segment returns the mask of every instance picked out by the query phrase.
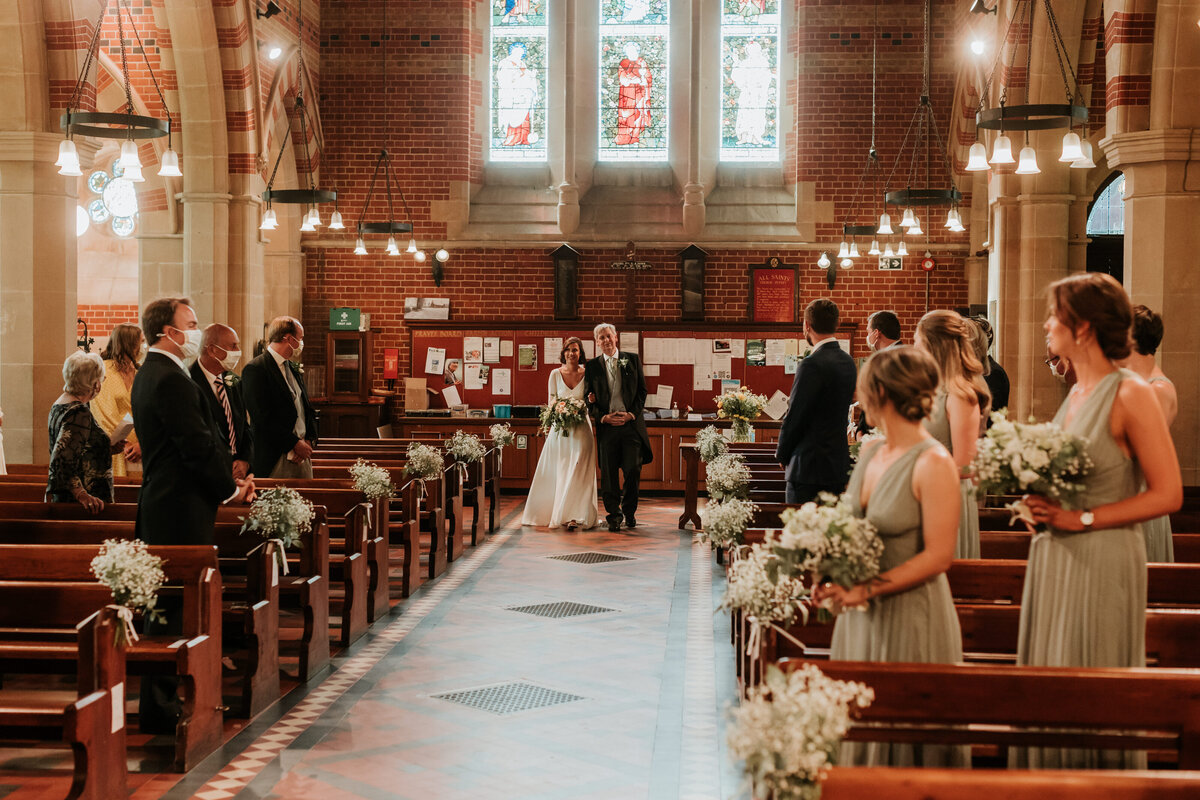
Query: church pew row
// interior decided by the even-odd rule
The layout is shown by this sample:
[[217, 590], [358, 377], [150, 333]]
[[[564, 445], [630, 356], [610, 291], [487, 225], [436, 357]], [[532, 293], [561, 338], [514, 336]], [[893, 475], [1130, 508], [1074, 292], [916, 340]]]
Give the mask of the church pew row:
[[[101, 608], [72, 626], [70, 619], [91, 605], [95, 594], [76, 585], [58, 587], [56, 602], [40, 605], [28, 605], [24, 593], [25, 581], [15, 585], [0, 581], [0, 607], [5, 627], [0, 639], [0, 668], [25, 655], [16, 641], [21, 626], [35, 630], [59, 629], [65, 645], [76, 653], [77, 690], [71, 693], [0, 690], [0, 747], [8, 742], [25, 747], [30, 740], [67, 746], [73, 752], [73, 775], [68, 800], [104, 800], [127, 797], [126, 736], [123, 703], [125, 695], [125, 649], [115, 644], [115, 631], [119, 621], [114, 608]], [[45, 645], [36, 641], [30, 647], [35, 652]]]
[[[181, 633], [144, 635], [126, 647], [126, 666], [129, 674], [175, 676], [181, 681], [182, 713], [177, 725], [174, 765], [178, 771], [188, 771], [220, 746], [222, 739], [221, 652], [221, 580], [216, 547], [176, 546], [167, 548], [151, 547], [150, 552], [163, 558], [167, 582], [159, 596], [182, 596]], [[89, 563], [96, 553], [96, 547], [40, 544], [10, 550], [0, 562], [0, 673], [45, 674], [78, 674], [81, 655], [77, 639], [71, 635], [72, 620], [111, 601], [109, 590], [91, 577]], [[27, 628], [31, 616], [44, 621], [47, 627]]]
[[[1180, 770], [1200, 769], [1200, 674], [1192, 670], [1023, 667], [1003, 665], [963, 665], [822, 661], [817, 666], [831, 678], [863, 682], [874, 689], [875, 701], [857, 714], [859, 718], [847, 733], [845, 741], [1036, 747], [1094, 748], [1172, 753]], [[799, 668], [805, 661], [789, 659], [778, 664], [785, 671]]]
[[1123, 771], [963, 769], [868, 767], [833, 767], [822, 783], [821, 800], [964, 800], [1048, 800], [1131, 800], [1138, 798], [1161, 800], [1192, 800], [1200, 796], [1200, 771]]

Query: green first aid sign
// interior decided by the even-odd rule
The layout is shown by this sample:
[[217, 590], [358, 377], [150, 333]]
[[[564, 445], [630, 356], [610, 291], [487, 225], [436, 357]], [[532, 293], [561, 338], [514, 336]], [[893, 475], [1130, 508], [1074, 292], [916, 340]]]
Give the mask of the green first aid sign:
[[355, 308], [334, 308], [330, 310], [329, 330], [358, 330], [360, 322], [360, 310]]

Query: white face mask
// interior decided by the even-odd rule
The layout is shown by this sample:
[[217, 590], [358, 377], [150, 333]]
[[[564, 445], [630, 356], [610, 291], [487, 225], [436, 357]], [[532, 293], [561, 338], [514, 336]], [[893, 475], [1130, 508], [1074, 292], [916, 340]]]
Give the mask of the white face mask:
[[298, 343], [294, 344], [292, 356], [295, 357], [299, 355], [303, 351], [304, 345], [303, 340], [299, 340], [294, 337], [291, 338]]
[[140, 344], [138, 354], [136, 358], [136, 362], [139, 366], [143, 364], [148, 353], [148, 346], [144, 339]]
[[189, 368], [196, 360], [201, 350], [202, 331], [195, 329], [181, 331], [184, 335], [184, 341], [182, 344], [175, 342], [172, 337], [171, 341], [181, 348], [181, 360], [183, 361], [185, 368]]
[[232, 371], [239, 362], [242, 354], [240, 350], [227, 350], [224, 358], [219, 362], [223, 369], [227, 371]]

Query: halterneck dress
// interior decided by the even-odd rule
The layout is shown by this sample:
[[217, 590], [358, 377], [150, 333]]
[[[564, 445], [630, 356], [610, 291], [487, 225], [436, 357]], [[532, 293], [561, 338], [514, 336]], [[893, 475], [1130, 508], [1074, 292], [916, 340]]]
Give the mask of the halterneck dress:
[[[1153, 563], [1174, 563], [1174, 558], [1171, 522], [1169, 515], [1164, 515], [1141, 523], [1146, 545], [1147, 561]], [[1172, 383], [1166, 376], [1154, 376], [1147, 381], [1152, 384], [1158, 382]], [[1145, 489], [1144, 480], [1140, 488]]]
[[[960, 478], [961, 508], [957, 541], [954, 555], [955, 559], [979, 559], [981, 555], [978, 501], [973, 481], [968, 478]], [[953, 455], [953, 449], [950, 424], [946, 408], [947, 394], [943, 392], [937, 395], [931, 415], [924, 422], [925, 429]]]
[[[873, 598], [866, 612], [848, 610], [840, 613], [833, 632], [830, 658], [836, 660], [935, 663], [958, 663], [962, 661], [962, 636], [947, 578], [944, 572], [905, 591]], [[903, 563], [924, 550], [921, 506], [912, 491], [913, 470], [921, 453], [939, 444], [932, 439], [925, 439], [897, 458], [878, 479], [864, 511], [861, 494], [866, 467], [881, 447], [877, 445], [868, 449], [854, 469], [847, 489], [854, 514], [868, 518], [885, 544], [880, 563], [881, 574]], [[970, 766], [968, 747], [848, 742], [842, 745], [838, 765], [905, 766]]]

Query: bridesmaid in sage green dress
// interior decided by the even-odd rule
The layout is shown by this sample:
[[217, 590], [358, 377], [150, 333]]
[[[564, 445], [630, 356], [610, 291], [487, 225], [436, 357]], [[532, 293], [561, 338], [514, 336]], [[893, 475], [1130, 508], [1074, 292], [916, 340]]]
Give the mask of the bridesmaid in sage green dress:
[[959, 489], [961, 509], [957, 541], [954, 557], [958, 559], [980, 559], [979, 513], [974, 481], [965, 475], [975, 457], [977, 444], [990, 403], [990, 393], [982, 376], [982, 365], [975, 353], [968, 321], [955, 312], [946, 310], [928, 312], [919, 322], [914, 337], [914, 344], [932, 355], [938, 366], [940, 382], [933, 410], [924, 426], [952, 455], [960, 475]]
[[[961, 632], [945, 572], [951, 564], [958, 525], [958, 476], [952, 457], [920, 425], [932, 407], [939, 378], [935, 362], [928, 354], [913, 347], [897, 347], [875, 353], [859, 373], [857, 394], [872, 424], [885, 433], [882, 440], [866, 444], [846, 490], [855, 513], [869, 519], [885, 543], [878, 578], [847, 590], [839, 586], [817, 587], [814, 599], [832, 598], [843, 606], [869, 605], [865, 611], [845, 610], [839, 616], [833, 632], [831, 658], [837, 660], [951, 663], [962, 661]], [[962, 747], [876, 743], [844, 743], [838, 764], [909, 766], [970, 766], [969, 750]]]
[[[1145, 665], [1145, 614], [1147, 598], [1146, 549], [1139, 523], [1177, 510], [1182, 502], [1182, 480], [1174, 447], [1153, 389], [1131, 371], [1114, 367], [1113, 361], [1128, 356], [1131, 306], [1120, 284], [1104, 273], [1084, 273], [1056, 282], [1050, 286], [1050, 313], [1045, 325], [1049, 349], [1071, 360], [1078, 379], [1054, 420], [1072, 434], [1086, 438], [1093, 467], [1084, 481], [1086, 489], [1070, 511], [1040, 496], [1026, 499], [1036, 521], [1049, 530], [1033, 536], [1021, 605], [1017, 663], [1023, 665], [1082, 667], [1141, 667]], [[1013, 765], [1056, 768], [1145, 768], [1145, 753], [1034, 748], [1013, 753]], [[1146, 479], [1142, 490], [1139, 473]]]

